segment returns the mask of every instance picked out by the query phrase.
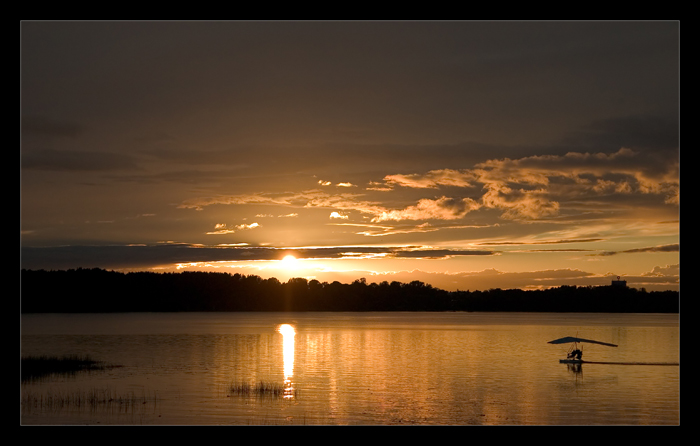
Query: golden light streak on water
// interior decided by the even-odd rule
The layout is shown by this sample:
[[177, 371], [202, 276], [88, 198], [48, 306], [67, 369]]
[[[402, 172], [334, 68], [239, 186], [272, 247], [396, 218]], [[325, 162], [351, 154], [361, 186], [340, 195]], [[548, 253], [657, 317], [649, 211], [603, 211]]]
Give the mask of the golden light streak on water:
[[292, 379], [294, 368], [295, 344], [295, 338], [296, 332], [293, 326], [288, 324], [282, 324], [276, 329], [283, 337], [283, 359], [284, 381], [284, 398], [292, 398], [294, 394]]

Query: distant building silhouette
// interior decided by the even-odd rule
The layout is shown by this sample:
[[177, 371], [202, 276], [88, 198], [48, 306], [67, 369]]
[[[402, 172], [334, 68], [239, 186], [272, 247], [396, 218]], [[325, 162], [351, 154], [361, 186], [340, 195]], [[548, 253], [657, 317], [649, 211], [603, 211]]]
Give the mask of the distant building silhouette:
[[626, 281], [624, 280], [620, 280], [620, 276], [617, 276], [617, 280], [613, 280], [611, 284], [613, 286], [622, 287], [626, 287]]

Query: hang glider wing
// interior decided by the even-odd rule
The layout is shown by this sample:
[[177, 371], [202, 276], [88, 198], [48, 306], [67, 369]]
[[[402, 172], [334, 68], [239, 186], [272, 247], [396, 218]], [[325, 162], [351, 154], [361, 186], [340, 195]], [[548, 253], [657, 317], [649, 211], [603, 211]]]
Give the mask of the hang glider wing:
[[573, 342], [582, 343], [590, 343], [597, 344], [614, 347], [617, 347], [617, 345], [600, 341], [590, 340], [576, 337], [572, 337], [568, 336], [570, 337], [565, 337], [547, 342], [553, 344], [558, 344], [575, 343]]

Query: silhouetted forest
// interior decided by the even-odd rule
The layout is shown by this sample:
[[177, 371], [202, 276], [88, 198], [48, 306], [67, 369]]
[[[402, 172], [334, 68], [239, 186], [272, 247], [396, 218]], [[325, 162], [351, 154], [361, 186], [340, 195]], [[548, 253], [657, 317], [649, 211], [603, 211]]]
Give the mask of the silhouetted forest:
[[679, 313], [679, 293], [675, 291], [648, 291], [631, 288], [610, 286], [588, 287], [564, 286], [545, 290], [493, 289], [485, 291], [445, 291], [419, 281], [407, 283], [393, 282], [369, 283], [363, 278], [348, 284], [295, 278], [283, 283], [274, 278], [266, 279], [253, 275], [205, 272], [160, 273], [146, 272], [123, 273], [98, 269], [77, 269], [63, 271], [21, 270], [21, 313], [151, 312], [262, 311], [503, 311], [526, 312], [580, 312]]

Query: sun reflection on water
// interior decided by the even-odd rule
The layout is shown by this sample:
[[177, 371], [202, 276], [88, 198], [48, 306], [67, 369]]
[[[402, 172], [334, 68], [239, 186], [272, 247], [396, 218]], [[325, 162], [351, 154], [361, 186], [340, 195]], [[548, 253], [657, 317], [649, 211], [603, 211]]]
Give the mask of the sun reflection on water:
[[295, 330], [293, 326], [288, 324], [282, 324], [276, 329], [283, 337], [283, 358], [284, 380], [284, 398], [292, 398], [294, 394], [294, 390], [292, 380], [294, 366], [295, 344]]

